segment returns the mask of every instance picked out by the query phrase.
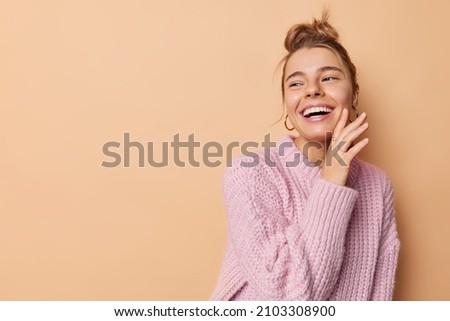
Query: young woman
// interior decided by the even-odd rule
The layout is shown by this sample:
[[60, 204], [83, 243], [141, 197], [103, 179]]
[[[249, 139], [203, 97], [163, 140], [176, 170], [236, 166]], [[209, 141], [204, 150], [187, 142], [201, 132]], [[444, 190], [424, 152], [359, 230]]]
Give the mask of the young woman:
[[368, 144], [368, 138], [355, 142], [368, 128], [366, 113], [358, 114], [358, 87], [355, 68], [346, 50], [339, 42], [337, 31], [329, 24], [326, 12], [320, 20], [293, 26], [286, 35], [285, 44], [288, 53], [283, 60], [282, 90], [286, 111], [285, 125], [287, 129], [298, 131], [298, 136], [286, 135], [266, 152], [260, 152], [258, 162], [254, 162], [254, 157], [240, 157], [226, 170], [224, 178], [224, 192], [228, 217], [229, 234], [224, 262], [211, 300], [391, 300], [400, 244], [396, 227], [392, 183], [382, 170], [357, 158], [357, 154]]

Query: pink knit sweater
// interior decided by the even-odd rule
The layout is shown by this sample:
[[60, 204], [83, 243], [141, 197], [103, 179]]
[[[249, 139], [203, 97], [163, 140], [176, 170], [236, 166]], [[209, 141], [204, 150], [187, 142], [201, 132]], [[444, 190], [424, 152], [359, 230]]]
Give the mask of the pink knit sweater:
[[270, 158], [262, 151], [258, 152], [259, 159], [256, 166], [244, 166], [256, 160], [254, 156], [241, 156], [226, 170], [224, 178], [224, 193], [228, 217], [228, 238], [224, 260], [216, 287], [210, 300], [391, 300], [400, 244], [397, 234], [392, 183], [382, 170], [357, 158], [352, 161], [346, 186], [337, 185], [320, 177], [319, 167], [315, 166], [306, 159], [293, 143], [294, 136], [287, 135], [270, 148]]

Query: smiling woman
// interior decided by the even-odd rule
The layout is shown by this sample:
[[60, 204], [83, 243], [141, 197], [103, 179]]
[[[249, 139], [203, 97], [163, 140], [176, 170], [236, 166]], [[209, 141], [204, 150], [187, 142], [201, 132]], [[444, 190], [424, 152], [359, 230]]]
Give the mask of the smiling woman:
[[[298, 50], [290, 57], [285, 66], [285, 70], [289, 75], [284, 82], [287, 86], [284, 90], [284, 99], [287, 111], [287, 115], [295, 128], [300, 134], [295, 141], [297, 147], [301, 148], [309, 141], [325, 142], [328, 136], [330, 137], [343, 111], [351, 106], [356, 107], [358, 100], [358, 90], [353, 92], [350, 81], [346, 75], [345, 68], [332, 50], [325, 47], [315, 47], [313, 48], [303, 48]], [[325, 155], [325, 149], [311, 150], [309, 157], [323, 160]], [[368, 128], [367, 122], [359, 129], [362, 131]]]
[[[392, 300], [400, 242], [397, 234], [392, 183], [384, 171], [355, 157], [368, 144], [368, 138], [354, 143], [368, 128], [365, 112], [358, 116], [357, 109], [359, 89], [356, 79], [356, 69], [344, 47], [339, 43], [337, 31], [328, 23], [328, 15], [325, 11], [321, 20], [293, 26], [286, 35], [285, 46], [288, 52], [283, 60], [282, 91], [286, 111], [285, 126], [289, 131], [296, 130], [298, 135], [286, 135], [268, 151], [261, 152], [259, 156], [266, 160], [251, 167], [242, 165], [248, 163], [248, 157], [241, 156], [225, 171], [224, 192], [228, 218], [229, 232], [224, 262], [211, 300]], [[352, 122], [349, 116], [352, 110], [357, 114]], [[288, 119], [293, 127], [287, 126]]]

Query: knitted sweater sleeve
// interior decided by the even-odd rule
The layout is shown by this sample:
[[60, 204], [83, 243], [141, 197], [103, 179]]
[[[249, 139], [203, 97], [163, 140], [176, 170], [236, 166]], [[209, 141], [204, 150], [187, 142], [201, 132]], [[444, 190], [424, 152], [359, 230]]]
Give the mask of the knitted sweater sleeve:
[[382, 225], [382, 230], [378, 255], [373, 285], [371, 295], [371, 300], [380, 301], [392, 300], [395, 278], [396, 269], [397, 265], [400, 246], [396, 225], [394, 202], [394, 193], [392, 184], [389, 178], [386, 176], [386, 181], [384, 195], [384, 209]]
[[321, 178], [316, 178], [305, 202], [293, 214], [293, 218], [288, 219], [286, 213], [293, 208], [289, 205], [290, 196], [283, 177], [273, 168], [266, 166], [257, 166], [253, 168], [247, 168], [235, 164], [226, 171], [224, 179], [224, 189], [228, 218], [230, 238], [244, 277], [258, 295], [260, 300], [327, 300], [337, 280], [344, 253], [345, 236], [348, 224], [357, 196], [357, 191], [347, 187], [338, 185]]

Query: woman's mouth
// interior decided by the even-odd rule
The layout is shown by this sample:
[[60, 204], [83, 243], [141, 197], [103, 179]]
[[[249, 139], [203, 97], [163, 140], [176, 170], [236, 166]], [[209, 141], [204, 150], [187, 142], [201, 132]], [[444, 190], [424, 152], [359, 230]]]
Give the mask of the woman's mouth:
[[333, 112], [334, 108], [329, 107], [325, 106], [318, 106], [314, 107], [310, 107], [306, 108], [302, 111], [301, 115], [305, 120], [310, 121], [315, 121], [313, 122], [321, 121], [327, 119], [329, 115]]

